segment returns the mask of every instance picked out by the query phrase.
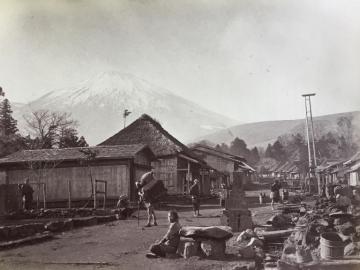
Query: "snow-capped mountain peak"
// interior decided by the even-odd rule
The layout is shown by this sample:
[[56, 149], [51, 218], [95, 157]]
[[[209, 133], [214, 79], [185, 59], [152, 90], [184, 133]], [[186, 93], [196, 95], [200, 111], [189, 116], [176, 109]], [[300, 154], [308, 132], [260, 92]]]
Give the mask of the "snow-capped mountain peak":
[[80, 134], [85, 136], [90, 143], [94, 144], [103, 140], [112, 135], [123, 127], [123, 113], [126, 108], [132, 112], [127, 119], [128, 123], [145, 113], [156, 119], [171, 133], [176, 137], [185, 142], [208, 133], [215, 130], [227, 127], [236, 123], [235, 121], [205, 109], [193, 102], [180, 97], [165, 89], [156, 86], [148, 82], [130, 74], [126, 74], [114, 71], [100, 73], [96, 76], [73, 87], [51, 91], [38, 99], [28, 104], [27, 110], [48, 109], [52, 111], [60, 111], [71, 112], [73, 118], [79, 122], [79, 130]]

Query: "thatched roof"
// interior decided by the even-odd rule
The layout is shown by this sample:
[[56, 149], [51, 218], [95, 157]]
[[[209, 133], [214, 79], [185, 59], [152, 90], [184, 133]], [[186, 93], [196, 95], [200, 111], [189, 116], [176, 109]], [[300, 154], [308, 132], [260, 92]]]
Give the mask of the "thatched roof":
[[187, 147], [170, 134], [155, 120], [148, 115], [144, 114], [128, 126], [117, 133], [103, 142], [98, 145], [118, 145], [135, 144], [140, 143], [148, 145], [157, 157], [172, 155], [180, 153], [184, 154], [198, 161], [203, 162], [203, 161], [193, 154], [191, 152]]
[[42, 161], [59, 161], [82, 160], [87, 160], [87, 153], [91, 154], [91, 152], [95, 154], [94, 158], [98, 160], [101, 159], [131, 159], [139, 152], [146, 149], [151, 153], [151, 158], [154, 158], [154, 156], [150, 149], [146, 145], [142, 144], [135, 144], [131, 145], [111, 146], [82, 147], [76, 148], [50, 149], [24, 150], [16, 152], [4, 158], [0, 159], [0, 166], [13, 163], [35, 162]]

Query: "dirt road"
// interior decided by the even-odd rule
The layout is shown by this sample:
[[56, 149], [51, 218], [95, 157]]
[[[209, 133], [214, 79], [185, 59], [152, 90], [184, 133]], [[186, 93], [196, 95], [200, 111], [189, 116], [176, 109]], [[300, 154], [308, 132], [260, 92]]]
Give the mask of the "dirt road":
[[[231, 257], [221, 261], [202, 259], [195, 257], [186, 260], [182, 258], [170, 259], [147, 259], [145, 255], [150, 244], [163, 236], [167, 229], [166, 211], [157, 211], [159, 226], [147, 228], [142, 227], [145, 222], [146, 215], [144, 209], [141, 213], [140, 228], [135, 217], [128, 220], [122, 220], [106, 224], [82, 228], [57, 235], [54, 240], [0, 252], [0, 269], [5, 270], [16, 269], [23, 270], [42, 269], [61, 270], [74, 269], [155, 269], [159, 270], [166, 269], [231, 269], [240, 262]], [[190, 208], [179, 212], [181, 225], [219, 225], [221, 210], [215, 206], [208, 207], [202, 211], [202, 217], [193, 217]], [[270, 215], [269, 206], [253, 209], [254, 219]]]

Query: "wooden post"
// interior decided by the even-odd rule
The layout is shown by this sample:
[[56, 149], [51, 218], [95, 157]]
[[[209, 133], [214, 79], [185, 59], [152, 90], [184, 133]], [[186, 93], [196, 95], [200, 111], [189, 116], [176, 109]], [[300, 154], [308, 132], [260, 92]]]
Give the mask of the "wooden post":
[[94, 186], [93, 191], [94, 204], [93, 208], [96, 209], [97, 205], [96, 198], [96, 179], [93, 183]]
[[190, 190], [190, 179], [191, 181], [190, 176], [190, 162], [188, 161], [187, 175], [186, 179], [187, 177], [186, 186], [187, 194], [189, 194]]
[[104, 198], [103, 209], [105, 209], [106, 205], [107, 190], [107, 182], [104, 182]]
[[40, 184], [38, 181], [37, 186], [37, 199], [36, 208], [38, 211], [40, 204], [40, 196], [39, 198], [40, 190]]
[[71, 206], [71, 182], [72, 181], [68, 180], [68, 207], [70, 210]]
[[200, 170], [201, 174], [201, 193], [204, 194], [204, 184], [205, 186], [204, 172], [201, 168]]
[[43, 183], [43, 206], [45, 210], [46, 208], [46, 185], [47, 184]]

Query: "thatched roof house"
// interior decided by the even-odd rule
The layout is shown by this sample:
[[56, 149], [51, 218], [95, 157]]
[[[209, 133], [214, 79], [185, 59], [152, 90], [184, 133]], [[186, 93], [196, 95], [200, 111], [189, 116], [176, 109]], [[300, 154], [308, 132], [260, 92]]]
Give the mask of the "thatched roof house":
[[163, 180], [166, 187], [169, 193], [187, 193], [194, 178], [200, 179], [203, 193], [210, 193], [210, 183], [203, 171], [209, 168], [203, 160], [191, 152], [190, 149], [165, 130], [158, 122], [146, 114], [144, 114], [128, 126], [104, 141], [99, 145], [124, 145], [138, 143], [145, 144], [149, 146], [157, 158], [157, 162], [153, 162], [155, 174], [158, 179]]

